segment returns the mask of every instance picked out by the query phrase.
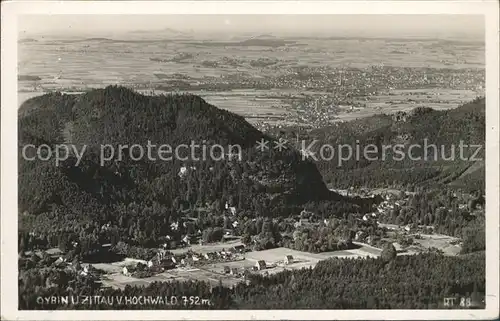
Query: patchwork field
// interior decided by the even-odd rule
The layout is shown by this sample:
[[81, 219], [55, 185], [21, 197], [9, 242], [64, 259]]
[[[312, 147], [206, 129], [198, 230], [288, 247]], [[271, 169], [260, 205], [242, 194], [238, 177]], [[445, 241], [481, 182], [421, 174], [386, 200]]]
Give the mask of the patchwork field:
[[[380, 66], [412, 68], [443, 68], [462, 76], [471, 70], [484, 69], [484, 44], [433, 40], [421, 40], [403, 41], [395, 39], [299, 39], [295, 45], [273, 48], [249, 46], [211, 45], [201, 42], [190, 42], [186, 40], [163, 39], [161, 35], [149, 35], [149, 40], [75, 39], [48, 39], [32, 42], [20, 42], [18, 51], [19, 55], [18, 107], [28, 98], [53, 90], [81, 91], [113, 84], [119, 84], [137, 89], [166, 86], [170, 83], [181, 82], [195, 86], [202, 84], [221, 86], [221, 88], [201, 91], [196, 89], [189, 90], [215, 105], [241, 115], [251, 122], [260, 122], [284, 124], [297, 121], [295, 111], [288, 108], [287, 97], [300, 95], [326, 96], [334, 94], [319, 90], [309, 91], [308, 87], [315, 82], [323, 82], [331, 73], [329, 68], [368, 68], [375, 65]], [[354, 97], [352, 103], [367, 104], [365, 108], [339, 109], [338, 122], [370, 116], [375, 113], [390, 113], [423, 105], [438, 109], [453, 108], [466, 101], [470, 101], [478, 95], [477, 91], [426, 88], [423, 84], [411, 90], [391, 90], [367, 97]], [[300, 72], [300, 68], [305, 68], [306, 72], [321, 73], [308, 79], [293, 80]], [[257, 88], [253, 85], [264, 79], [270, 83], [270, 89], [262, 90], [241, 88]], [[390, 84], [392, 75], [384, 75]], [[231, 90], [222, 89], [227, 85]]]

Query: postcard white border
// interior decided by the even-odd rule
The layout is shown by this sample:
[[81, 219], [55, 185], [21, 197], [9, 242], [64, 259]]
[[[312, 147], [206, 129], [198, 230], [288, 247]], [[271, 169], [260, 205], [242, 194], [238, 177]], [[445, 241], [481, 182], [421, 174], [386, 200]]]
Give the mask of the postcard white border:
[[[42, 1], [18, 1], [1, 3], [1, 147], [1, 319], [32, 320], [175, 320], [183, 319], [190, 320], [325, 320], [340, 319], [344, 320], [383, 319], [402, 320], [406, 319], [419, 320], [444, 319], [453, 320], [494, 319], [499, 317], [499, 170], [499, 45], [498, 41], [499, 21], [498, 1], [360, 1], [348, 1], [189, 1], [129, 1], [60, 1], [56, 2]], [[480, 14], [485, 16], [486, 56], [486, 105], [487, 109], [486, 128], [486, 210], [487, 214], [486, 235], [487, 242], [486, 255], [486, 310], [265, 310], [211, 311], [85, 311], [18, 311], [17, 263], [17, 69], [17, 16], [22, 14], [234, 14]]]

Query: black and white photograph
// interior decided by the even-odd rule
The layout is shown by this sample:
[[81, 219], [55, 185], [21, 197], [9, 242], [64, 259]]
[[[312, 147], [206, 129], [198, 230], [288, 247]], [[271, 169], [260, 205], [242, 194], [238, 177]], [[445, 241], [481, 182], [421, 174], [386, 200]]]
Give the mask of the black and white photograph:
[[[8, 319], [45, 319], [51, 311], [57, 319], [97, 319], [97, 311], [109, 311], [105, 316], [141, 319], [145, 317], [207, 319], [270, 319], [275, 309], [280, 319], [324, 319], [333, 315], [400, 319], [430, 318], [498, 318], [498, 156], [498, 39], [487, 38], [498, 33], [498, 2], [482, 1], [472, 13], [432, 13], [432, 9], [412, 11], [409, 1], [406, 14], [380, 10], [371, 14], [353, 9], [339, 13], [312, 1], [316, 13], [292, 12], [282, 0], [266, 12], [266, 2], [240, 4], [262, 10], [230, 12], [238, 4], [219, 3], [217, 9], [179, 14], [145, 1], [148, 11], [120, 11], [120, 1], [83, 12], [65, 1], [24, 14], [19, 9], [10, 56], [9, 100], [2, 98], [2, 307], [9, 301]], [[4, 92], [4, 46], [2, 42], [2, 96]], [[221, 316], [218, 311], [243, 310]], [[50, 15], [50, 7], [65, 13]], [[2, 41], [7, 28], [2, 21]]]

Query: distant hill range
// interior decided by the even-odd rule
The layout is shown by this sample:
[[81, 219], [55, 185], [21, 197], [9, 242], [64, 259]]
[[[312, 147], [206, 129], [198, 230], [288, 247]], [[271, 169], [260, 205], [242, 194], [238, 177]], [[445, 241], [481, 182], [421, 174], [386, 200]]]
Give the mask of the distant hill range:
[[297, 41], [293, 40], [289, 40], [281, 39], [273, 36], [265, 35], [263, 36], [254, 37], [241, 40], [241, 38], [233, 38], [233, 41], [208, 41], [188, 42], [185, 43], [189, 45], [211, 47], [215, 47], [238, 46], [249, 46], [272, 47], [279, 47], [289, 45], [295, 45]]
[[157, 37], [159, 36], [169, 38], [184, 38], [188, 37], [188, 38], [194, 35], [194, 32], [191, 30], [179, 30], [172, 28], [162, 28], [164, 29], [144, 30], [136, 30], [128, 32], [127, 34], [132, 35], [137, 35], [146, 36]]
[[248, 39], [275, 39], [279, 38], [277, 37], [272, 34], [261, 34], [253, 36], [251, 33], [242, 33], [231, 37], [231, 40], [236, 41], [234, 40], [238, 41]]
[[152, 38], [146, 39], [140, 38], [142, 39], [135, 39], [131, 38], [129, 39], [125, 38], [121, 39], [108, 38], [104, 37], [93, 37], [89, 38], [69, 39], [55, 40], [53, 42], [62, 43], [78, 43], [101, 44], [105, 44], [128, 43], [155, 43], [170, 42], [173, 40], [172, 37], [163, 37], [158, 39]]
[[53, 39], [54, 42], [69, 43], [153, 43], [151, 42], [158, 43], [174, 41], [180, 41], [182, 40], [187, 41], [192, 39], [193, 32], [189, 31], [182, 31], [170, 28], [164, 28], [166, 29], [150, 30], [137, 30], [124, 33], [109, 35], [102, 37], [88, 37], [82, 36], [70, 38], [66, 38], [62, 36], [57, 39]]
[[128, 32], [133, 34], [134, 33], [139, 34], [157, 32], [167, 33], [176, 34], [187, 34], [191, 32], [179, 30], [172, 28], [170, 28], [166, 27], [168, 28], [149, 30], [135, 30]]
[[18, 43], [30, 43], [37, 42], [38, 40], [31, 38], [20, 38], [19, 40], [18, 38]]

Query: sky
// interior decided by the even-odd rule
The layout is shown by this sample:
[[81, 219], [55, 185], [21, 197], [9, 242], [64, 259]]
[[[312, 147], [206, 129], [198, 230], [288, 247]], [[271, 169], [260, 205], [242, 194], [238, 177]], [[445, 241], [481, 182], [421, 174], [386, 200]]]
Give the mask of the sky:
[[32, 15], [19, 17], [18, 29], [21, 34], [74, 34], [97, 35], [109, 33], [119, 33], [137, 30], [157, 30], [167, 28], [198, 32], [235, 32], [294, 33], [321, 34], [326, 33], [335, 35], [344, 33], [377, 36], [444, 36], [449, 35], [480, 36], [484, 34], [484, 17], [479, 15], [388, 15], [383, 15]]

